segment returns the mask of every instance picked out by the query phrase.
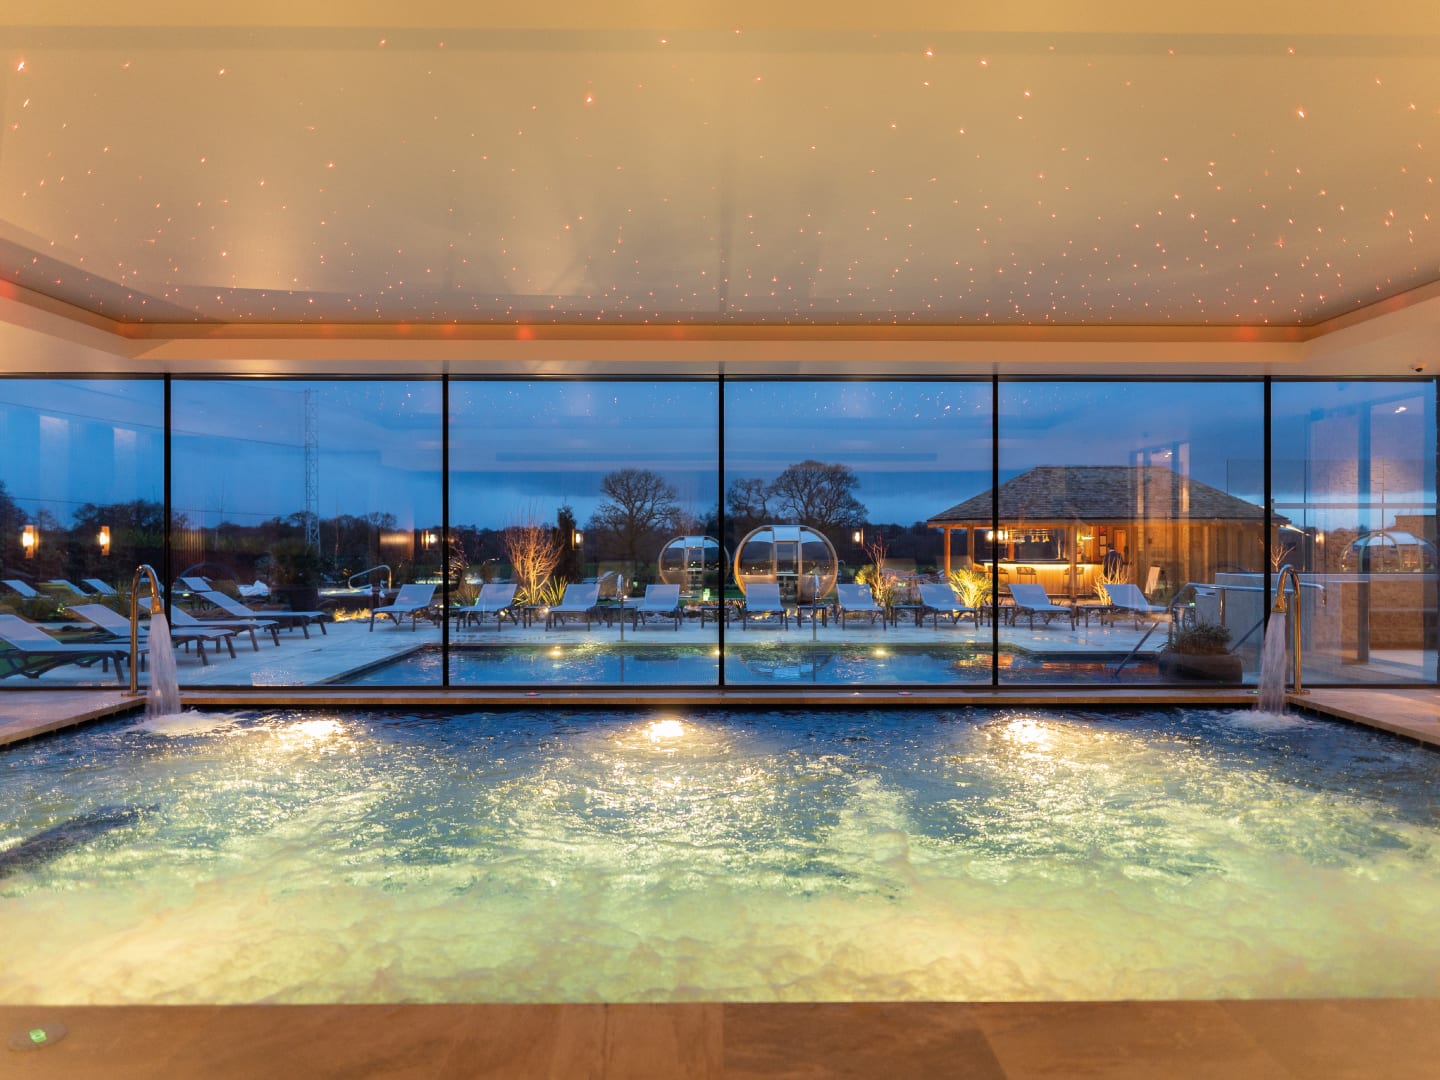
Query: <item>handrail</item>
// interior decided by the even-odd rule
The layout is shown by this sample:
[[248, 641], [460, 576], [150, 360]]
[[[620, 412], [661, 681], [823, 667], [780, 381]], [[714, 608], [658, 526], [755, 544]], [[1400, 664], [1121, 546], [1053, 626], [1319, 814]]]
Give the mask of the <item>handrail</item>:
[[1145, 633], [1136, 644], [1131, 651], [1117, 666], [1112, 675], [1113, 680], [1118, 681], [1122, 671], [1136, 656], [1144, 644], [1159, 625], [1159, 619], [1151, 622]]
[[133, 697], [139, 695], [138, 682], [139, 634], [138, 624], [139, 604], [139, 591], [142, 574], [147, 575], [150, 583], [152, 614], [162, 609], [157, 574], [149, 564], [141, 564], [136, 570], [132, 580], [130, 603], [130, 674], [128, 694]]
[[393, 588], [393, 573], [391, 567], [387, 564], [379, 564], [379, 565], [354, 573], [347, 578], [345, 583], [347, 588], [353, 588], [355, 579], [361, 577], [368, 575], [377, 570], [384, 570], [386, 573], [386, 590]]
[[[1169, 604], [1172, 636], [1177, 622], [1176, 616], [1187, 593], [1198, 593], [1200, 589], [1217, 590], [1220, 594], [1220, 608], [1221, 624], [1225, 625], [1225, 593], [1229, 591], [1265, 593], [1264, 585], [1247, 585], [1211, 582], [1187, 582], [1176, 591]], [[1293, 567], [1286, 566], [1281, 571], [1282, 580], [1287, 570], [1296, 589], [1307, 588], [1318, 590], [1321, 604], [1328, 605], [1326, 586], [1319, 582], [1300, 581]], [[1251, 629], [1231, 646], [1231, 652], [1251, 636], [1264, 621], [1263, 617], [1261, 623]]]
[[[1323, 583], [1301, 581], [1294, 567], [1286, 566], [1281, 569], [1276, 586], [1275, 612], [1286, 612], [1292, 639], [1292, 674], [1293, 692], [1299, 694], [1306, 693], [1301, 687], [1301, 589], [1308, 588], [1319, 590], [1322, 604], [1326, 602], [1325, 596], [1326, 588]], [[1265, 586], [1257, 586], [1210, 582], [1187, 582], [1175, 591], [1168, 605], [1168, 630], [1172, 641], [1181, 616], [1179, 612], [1188, 594], [1197, 594], [1202, 588], [1221, 591], [1220, 614], [1224, 625], [1224, 592], [1233, 591], [1265, 593]], [[1117, 680], [1123, 670], [1135, 657], [1159, 624], [1156, 619], [1111, 675]], [[1231, 653], [1267, 623], [1263, 616], [1260, 621], [1226, 650]], [[1288, 576], [1291, 585], [1295, 608], [1293, 616], [1288, 613], [1284, 598], [1284, 584]]]

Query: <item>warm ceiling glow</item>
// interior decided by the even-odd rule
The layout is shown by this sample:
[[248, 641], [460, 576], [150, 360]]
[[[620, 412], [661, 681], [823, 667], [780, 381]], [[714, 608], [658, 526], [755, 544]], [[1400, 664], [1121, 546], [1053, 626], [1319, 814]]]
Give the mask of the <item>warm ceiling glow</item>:
[[262, 6], [228, 26], [198, 8], [143, 1], [125, 6], [113, 40], [57, 4], [38, 16], [19, 3], [0, 13], [11, 60], [0, 75], [0, 271], [5, 281], [120, 322], [636, 326], [1308, 326], [1436, 281], [1440, 260], [1434, 179], [1440, 172], [1440, 72], [1427, 4], [1366, 21], [1301, 7], [1166, 13], [1101, 1], [1074, 15], [934, 4], [880, 12], [814, 4], [748, 13], [745, 34], [723, 32], [729, 10], [672, 4], [659, 31], [655, 6], [628, 1], [544, 13], [543, 28], [494, 5], [452, 5], [383, 38], [343, 4], [299, 17]]

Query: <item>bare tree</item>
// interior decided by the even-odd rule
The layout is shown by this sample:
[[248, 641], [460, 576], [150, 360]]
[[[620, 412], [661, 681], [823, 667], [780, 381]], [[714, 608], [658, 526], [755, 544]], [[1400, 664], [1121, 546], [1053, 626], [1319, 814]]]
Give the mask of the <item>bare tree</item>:
[[767, 493], [789, 520], [814, 527], [822, 531], [863, 524], [868, 514], [866, 507], [856, 499], [853, 493], [860, 481], [848, 466], [805, 460], [784, 470], [768, 488]]
[[560, 539], [549, 524], [540, 522], [534, 513], [528, 513], [521, 522], [506, 527], [503, 534], [503, 544], [520, 590], [523, 603], [534, 603], [559, 562], [562, 554]]
[[591, 520], [590, 527], [604, 529], [613, 535], [622, 554], [633, 565], [636, 561], [643, 542], [653, 540], [662, 525], [673, 525], [681, 513], [675, 489], [660, 475], [649, 469], [626, 468], [606, 473], [601, 482], [601, 491], [610, 499], [598, 508]]
[[742, 478], [732, 481], [726, 492], [726, 506], [727, 522], [733, 530], [736, 542], [760, 524], [769, 521], [771, 516], [768, 503], [769, 495], [768, 485], [759, 478]]

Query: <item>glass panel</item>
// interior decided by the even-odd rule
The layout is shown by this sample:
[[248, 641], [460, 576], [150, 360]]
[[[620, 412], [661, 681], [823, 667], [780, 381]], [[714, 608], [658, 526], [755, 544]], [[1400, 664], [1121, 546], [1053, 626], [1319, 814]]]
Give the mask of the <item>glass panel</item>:
[[991, 631], [981, 623], [983, 595], [958, 596], [951, 583], [967, 586], [965, 561], [952, 552], [954, 534], [935, 519], [948, 505], [991, 486], [991, 393], [990, 382], [852, 381], [731, 381], [726, 383], [725, 436], [726, 546], [738, 555], [726, 602], [734, 614], [726, 632], [726, 684], [852, 683], [931, 684], [991, 682]]
[[1273, 438], [1272, 485], [1277, 523], [1276, 563], [1296, 569], [1302, 586], [1301, 621], [1302, 679], [1317, 684], [1432, 681], [1436, 678], [1436, 431], [1434, 382], [1275, 383], [1272, 392]]
[[[158, 380], [9, 380], [0, 381], [0, 582], [0, 614], [9, 625], [0, 631], [15, 644], [0, 643], [0, 686], [73, 685], [113, 685], [126, 670], [117, 671], [109, 655], [47, 652], [47, 635], [67, 645], [111, 645], [122, 639], [128, 656], [128, 592], [137, 564], [161, 565], [163, 537], [163, 382]], [[103, 622], [117, 626], [116, 635], [100, 628]], [[19, 639], [28, 634], [34, 639], [27, 646]]]
[[967, 555], [996, 574], [1000, 621], [1000, 680], [1007, 683], [1070, 682], [1237, 681], [1258, 671], [1263, 595], [1263, 383], [1228, 383], [1020, 382], [1001, 384], [999, 405], [1000, 455], [999, 529], [993, 534], [989, 491], [951, 510], [954, 525], [969, 526]]
[[[265, 685], [333, 683], [441, 641], [442, 582], [441, 387], [438, 382], [400, 381], [195, 380], [172, 383], [173, 598], [177, 625], [194, 619], [232, 629], [238, 657], [200, 667], [180, 661], [180, 682]], [[401, 669], [385, 669], [381, 682], [435, 684], [442, 678], [437, 654]], [[254, 608], [254, 625], [246, 625], [245, 607]]]
[[462, 568], [450, 663], [452, 684], [714, 684], [718, 681], [718, 620], [723, 559], [718, 539], [717, 389], [714, 383], [611, 381], [452, 381], [450, 506], [455, 556]]

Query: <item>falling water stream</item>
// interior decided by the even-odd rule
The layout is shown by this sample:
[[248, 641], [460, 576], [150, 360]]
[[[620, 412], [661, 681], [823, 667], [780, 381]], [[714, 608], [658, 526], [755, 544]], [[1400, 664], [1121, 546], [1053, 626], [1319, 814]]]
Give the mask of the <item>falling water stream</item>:
[[181, 710], [175, 659], [167, 620], [164, 612], [158, 610], [151, 616], [148, 643], [150, 676], [147, 700], [146, 715], [148, 719], [178, 714]]
[[1288, 661], [1286, 612], [1271, 612], [1264, 637], [1258, 689], [1257, 710], [1264, 713], [1283, 714], [1285, 710], [1286, 669]]

